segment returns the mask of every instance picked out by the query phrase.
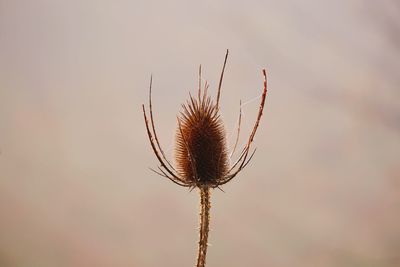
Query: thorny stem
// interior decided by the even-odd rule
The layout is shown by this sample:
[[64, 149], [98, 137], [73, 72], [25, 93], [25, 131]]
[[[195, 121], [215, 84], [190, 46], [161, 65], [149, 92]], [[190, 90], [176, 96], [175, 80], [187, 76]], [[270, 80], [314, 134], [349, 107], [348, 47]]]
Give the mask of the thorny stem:
[[207, 187], [200, 187], [200, 200], [201, 204], [200, 211], [200, 224], [199, 241], [198, 254], [197, 263], [196, 267], [203, 267], [205, 266], [208, 241], [210, 214], [209, 212], [211, 207], [210, 200], [210, 191], [209, 187], [205, 186]]

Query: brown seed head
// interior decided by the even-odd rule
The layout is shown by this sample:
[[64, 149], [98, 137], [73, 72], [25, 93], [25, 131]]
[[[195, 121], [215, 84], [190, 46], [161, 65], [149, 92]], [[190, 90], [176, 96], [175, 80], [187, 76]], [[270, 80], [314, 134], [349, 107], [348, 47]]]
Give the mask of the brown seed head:
[[[221, 120], [219, 116], [219, 102], [223, 77], [228, 55], [228, 50], [225, 57], [223, 66], [218, 86], [216, 102], [211, 101], [211, 98], [207, 96], [207, 82], [202, 95], [201, 90], [201, 65], [199, 69], [199, 79], [198, 96], [196, 99], [191, 96], [185, 105], [182, 105], [183, 109], [178, 117], [178, 128], [176, 136], [176, 146], [175, 155], [177, 166], [175, 167], [170, 163], [161, 147], [156, 131], [153, 116], [151, 97], [152, 78], [150, 79], [149, 102], [149, 108], [150, 112], [148, 117], [144, 104], [142, 105], [143, 113], [147, 132], [152, 149], [160, 164], [156, 170], [150, 169], [160, 175], [167, 178], [176, 184], [185, 187], [198, 187], [205, 190], [210, 187], [215, 188], [225, 184], [230, 181], [247, 166], [255, 153], [255, 149], [251, 152], [251, 145], [253, 141], [263, 113], [267, 91], [267, 77], [265, 69], [263, 70], [264, 82], [264, 87], [256, 121], [247, 142], [235, 162], [230, 165], [228, 159], [224, 128]], [[240, 110], [236, 141], [231, 156], [235, 151], [239, 136], [241, 121], [241, 108]]]
[[176, 148], [175, 155], [178, 173], [189, 183], [193, 183], [200, 187], [203, 186], [216, 186], [228, 171], [229, 166], [224, 128], [218, 113], [219, 110], [216, 104], [206, 94], [206, 89], [203, 96], [195, 100], [191, 95], [189, 100], [186, 105], [182, 105], [183, 109], [178, 118], [178, 127], [176, 137]]

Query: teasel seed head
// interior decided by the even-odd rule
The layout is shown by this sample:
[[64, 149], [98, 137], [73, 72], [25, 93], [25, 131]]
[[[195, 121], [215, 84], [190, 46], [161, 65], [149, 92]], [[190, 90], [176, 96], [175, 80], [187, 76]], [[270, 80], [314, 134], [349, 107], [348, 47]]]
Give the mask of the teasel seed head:
[[175, 152], [176, 166], [173, 166], [166, 156], [162, 148], [157, 135], [154, 121], [151, 97], [152, 76], [150, 80], [149, 101], [149, 114], [147, 114], [145, 106], [142, 106], [145, 124], [149, 140], [154, 153], [160, 164], [156, 169], [150, 169], [160, 175], [167, 178], [177, 185], [190, 188], [219, 188], [230, 181], [246, 167], [253, 157], [256, 150], [250, 151], [258, 127], [263, 113], [267, 91], [267, 77], [265, 69], [262, 71], [264, 78], [264, 85], [257, 117], [253, 128], [244, 146], [241, 150], [236, 160], [230, 165], [230, 160], [236, 149], [239, 138], [242, 114], [240, 105], [236, 142], [229, 156], [226, 144], [226, 137], [224, 128], [219, 113], [219, 102], [221, 94], [221, 88], [228, 55], [228, 50], [225, 57], [223, 66], [217, 90], [217, 95], [215, 103], [207, 94], [208, 85], [206, 83], [202, 92], [201, 80], [201, 65], [199, 69], [199, 79], [198, 96], [195, 98], [190, 95], [190, 97], [186, 104], [182, 105], [182, 110], [178, 117], [178, 126], [176, 136], [176, 143]]
[[186, 104], [182, 105], [183, 109], [178, 117], [178, 125], [176, 135], [175, 160], [176, 160], [177, 170], [180, 175], [187, 183], [194, 184], [199, 187], [209, 186], [213, 187], [217, 186], [219, 181], [222, 180], [228, 171], [229, 166], [228, 157], [228, 151], [226, 143], [225, 132], [222, 121], [219, 115], [219, 109], [207, 94], [206, 87], [203, 96], [196, 98], [190, 97]]

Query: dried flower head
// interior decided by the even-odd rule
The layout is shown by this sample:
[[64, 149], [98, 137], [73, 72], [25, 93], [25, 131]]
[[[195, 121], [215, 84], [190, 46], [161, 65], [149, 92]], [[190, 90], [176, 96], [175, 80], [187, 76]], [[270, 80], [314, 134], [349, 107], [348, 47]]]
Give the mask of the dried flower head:
[[219, 181], [224, 177], [228, 170], [229, 165], [225, 137], [225, 132], [221, 120], [219, 116], [217, 107], [206, 94], [206, 89], [203, 96], [195, 99], [191, 96], [187, 104], [183, 105], [183, 109], [178, 120], [178, 128], [176, 138], [176, 160], [178, 173], [186, 183], [194, 184], [198, 186], [209, 186], [213, 187], [217, 186]]
[[[199, 70], [199, 85], [197, 98], [190, 95], [190, 99], [182, 107], [183, 109], [177, 119], [178, 123], [176, 138], [176, 151], [175, 155], [177, 167], [174, 167], [166, 157], [160, 145], [155, 129], [152, 108], [151, 96], [152, 78], [150, 82], [149, 104], [150, 118], [150, 124], [144, 105], [142, 105], [147, 132], [153, 150], [160, 163], [158, 170], [152, 170], [156, 173], [169, 179], [175, 183], [187, 187], [208, 187], [215, 188], [228, 182], [236, 176], [239, 172], [245, 168], [255, 153], [255, 149], [250, 153], [251, 146], [259, 124], [263, 111], [267, 92], [266, 79], [266, 73], [263, 69], [264, 81], [264, 89], [261, 97], [261, 101], [257, 118], [255, 124], [246, 144], [242, 150], [237, 160], [231, 165], [229, 163], [228, 150], [226, 144], [226, 136], [222, 122], [219, 113], [219, 102], [222, 83], [225, 68], [228, 55], [227, 51], [218, 87], [217, 98], [215, 102], [207, 94], [208, 85], [206, 82], [203, 91], [201, 87], [201, 66]], [[240, 131], [241, 117], [241, 110], [240, 110], [238, 131], [235, 145], [231, 155], [232, 155], [236, 147]]]
[[[264, 87], [258, 114], [255, 124], [246, 144], [242, 150], [237, 160], [230, 166], [229, 161], [228, 150], [226, 144], [226, 136], [219, 112], [219, 102], [222, 82], [228, 54], [227, 50], [222, 70], [215, 103], [207, 94], [208, 84], [206, 83], [202, 92], [201, 77], [201, 65], [199, 69], [199, 85], [197, 98], [190, 95], [189, 100], [182, 107], [182, 111], [177, 118], [178, 124], [176, 135], [176, 144], [175, 157], [177, 166], [175, 168], [166, 157], [159, 142], [154, 123], [151, 97], [152, 77], [150, 81], [149, 104], [150, 123], [144, 105], [142, 105], [145, 123], [151, 146], [160, 164], [157, 170], [152, 170], [158, 174], [167, 178], [181, 186], [193, 188], [198, 187], [200, 191], [201, 208], [200, 215], [200, 225], [197, 267], [205, 267], [210, 214], [210, 188], [216, 188], [230, 181], [249, 163], [255, 152], [255, 148], [251, 154], [250, 149], [262, 115], [267, 92], [266, 71], [263, 69], [264, 81]], [[241, 108], [240, 110], [236, 141], [231, 155], [235, 152], [239, 136], [241, 121]]]

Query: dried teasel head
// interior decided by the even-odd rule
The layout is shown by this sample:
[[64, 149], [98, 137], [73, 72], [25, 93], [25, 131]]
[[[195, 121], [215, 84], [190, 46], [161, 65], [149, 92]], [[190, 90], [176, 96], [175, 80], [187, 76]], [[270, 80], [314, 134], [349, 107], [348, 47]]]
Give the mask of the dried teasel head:
[[[255, 135], [263, 112], [267, 91], [267, 86], [266, 71], [263, 69], [264, 83], [264, 88], [261, 97], [261, 101], [258, 114], [252, 131], [244, 147], [241, 151], [237, 160], [230, 164], [226, 142], [226, 136], [222, 122], [219, 115], [219, 102], [222, 82], [228, 54], [227, 50], [222, 70], [215, 103], [207, 93], [208, 86], [206, 83], [202, 93], [201, 78], [201, 66], [199, 70], [199, 82], [198, 95], [196, 98], [191, 96], [186, 104], [182, 105], [182, 110], [178, 118], [178, 126], [176, 136], [176, 147], [175, 151], [176, 167], [174, 167], [166, 157], [159, 142], [154, 123], [152, 108], [151, 96], [152, 78], [150, 82], [149, 104], [150, 122], [144, 106], [142, 105], [147, 132], [153, 151], [161, 165], [154, 172], [169, 179], [175, 183], [184, 187], [215, 188], [228, 182], [247, 166], [255, 153], [255, 149], [250, 153], [251, 145]], [[241, 109], [240, 111], [236, 142], [233, 150], [230, 154], [231, 156], [236, 148], [239, 135], [241, 122]]]
[[186, 105], [182, 105], [183, 110], [178, 118], [178, 127], [176, 137], [176, 158], [177, 170], [180, 176], [188, 183], [196, 184], [198, 186], [209, 186], [214, 187], [218, 185], [218, 181], [222, 180], [227, 173], [229, 168], [228, 153], [226, 143], [225, 132], [222, 121], [218, 113], [218, 107], [207, 94], [207, 84], [203, 95], [199, 92], [197, 100], [191, 96]]

